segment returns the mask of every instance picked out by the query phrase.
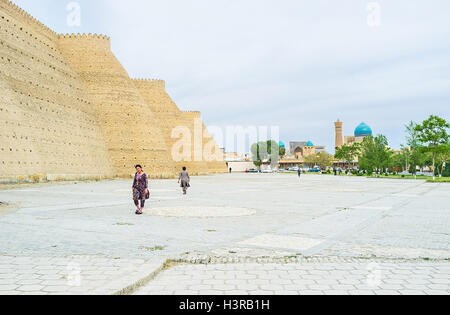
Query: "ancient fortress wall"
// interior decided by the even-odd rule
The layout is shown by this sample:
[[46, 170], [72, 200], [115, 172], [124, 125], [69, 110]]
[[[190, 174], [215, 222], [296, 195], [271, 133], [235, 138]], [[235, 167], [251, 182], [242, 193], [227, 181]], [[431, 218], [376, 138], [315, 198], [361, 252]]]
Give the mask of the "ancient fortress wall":
[[188, 128], [191, 140], [187, 143], [184, 149], [189, 150], [189, 157], [185, 159], [176, 158], [176, 155], [171, 152], [172, 156], [175, 160], [174, 162], [178, 170], [185, 166], [188, 168], [190, 173], [194, 175], [201, 175], [209, 173], [208, 165], [203, 161], [194, 161], [194, 144], [193, 140], [194, 134], [193, 124], [192, 120], [186, 118], [184, 114], [180, 110], [167, 93], [165, 89], [165, 82], [160, 80], [141, 80], [135, 79], [133, 82], [154, 114], [157, 122], [162, 132], [166, 142], [169, 148], [173, 148], [180, 139], [180, 135], [175, 133], [178, 127], [182, 133], [183, 128]]
[[129, 176], [134, 169], [134, 165], [141, 164], [150, 177], [164, 178], [173, 177], [176, 171], [163, 136], [156, 121], [155, 116], [147, 105], [131, 80], [128, 74], [110, 50], [110, 39], [104, 36], [92, 35], [60, 35], [59, 40], [59, 48], [79, 75], [91, 99], [98, 114], [112, 160], [119, 176]]
[[[101, 35], [59, 35], [39, 22], [8, 0], [0, 0], [0, 169], [0, 182], [28, 180], [78, 179], [119, 177], [129, 177], [134, 171], [134, 164], [142, 164], [149, 176], [160, 178], [174, 177], [182, 165], [188, 166], [195, 175], [226, 168], [225, 163], [207, 163], [203, 161], [173, 162], [171, 152], [175, 140], [170, 136], [174, 126], [185, 126], [193, 132], [194, 125], [191, 115], [182, 113], [166, 92], [163, 81], [133, 81], [111, 51], [109, 38]], [[194, 159], [195, 153], [192, 146], [192, 155]]]
[[194, 150], [193, 155], [195, 160], [199, 159], [201, 155], [202, 161], [206, 164], [210, 173], [222, 173], [227, 172], [227, 167], [224, 161], [223, 153], [220, 149], [211, 135], [207, 129], [201, 118], [201, 113], [197, 111], [186, 111], [182, 112], [184, 117], [189, 121], [192, 129], [196, 131], [193, 135], [193, 142]]
[[57, 34], [47, 28], [9, 1], [0, 0], [0, 93], [1, 97], [0, 110], [0, 178], [4, 181], [26, 180], [31, 178], [35, 180], [64, 178], [69, 179], [102, 178], [114, 175], [112, 167], [99, 124], [90, 99], [76, 74], [57, 49]]

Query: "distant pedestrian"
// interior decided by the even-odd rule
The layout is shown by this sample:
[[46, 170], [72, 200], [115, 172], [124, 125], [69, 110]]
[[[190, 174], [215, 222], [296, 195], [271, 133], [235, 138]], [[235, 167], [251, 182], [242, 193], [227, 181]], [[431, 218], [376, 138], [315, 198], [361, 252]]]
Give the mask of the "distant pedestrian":
[[231, 175], [232, 171], [232, 168], [229, 168], [229, 172]]
[[145, 205], [145, 201], [150, 198], [148, 183], [148, 178], [146, 173], [144, 173], [141, 165], [136, 165], [136, 173], [134, 179], [132, 188], [133, 194], [133, 198], [135, 205], [137, 208], [136, 215], [142, 215]]
[[334, 175], [337, 176], [337, 173], [338, 171], [335, 167], [334, 169]]
[[301, 178], [302, 172], [301, 168], [300, 170], [299, 168], [297, 172], [298, 173], [298, 177]]
[[184, 195], [188, 194], [187, 193], [187, 190], [190, 186], [190, 177], [187, 171], [187, 167], [183, 167], [183, 171], [180, 174], [178, 182], [180, 185], [182, 189]]

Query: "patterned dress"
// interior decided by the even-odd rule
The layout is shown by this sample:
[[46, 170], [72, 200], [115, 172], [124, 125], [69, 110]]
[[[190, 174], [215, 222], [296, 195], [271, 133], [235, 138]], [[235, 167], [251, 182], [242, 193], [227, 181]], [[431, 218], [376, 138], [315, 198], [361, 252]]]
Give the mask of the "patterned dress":
[[136, 173], [133, 184], [133, 199], [136, 200], [145, 200], [149, 198], [148, 194], [146, 194], [146, 190], [148, 189], [148, 178], [146, 174], [144, 172], [141, 176], [137, 173]]

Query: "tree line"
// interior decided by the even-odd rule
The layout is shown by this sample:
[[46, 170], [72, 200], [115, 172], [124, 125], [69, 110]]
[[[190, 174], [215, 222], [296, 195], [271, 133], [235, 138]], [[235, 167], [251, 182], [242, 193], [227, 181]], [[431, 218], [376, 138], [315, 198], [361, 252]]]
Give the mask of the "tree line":
[[363, 143], [356, 143], [352, 145], [345, 145], [340, 148], [336, 148], [335, 158], [344, 162], [349, 166], [356, 160], [358, 161], [359, 169], [367, 172], [370, 174], [376, 173], [378, 175], [387, 172], [402, 172], [406, 171], [412, 174], [417, 175], [418, 170], [423, 170], [429, 167], [433, 173], [433, 180], [437, 176], [450, 176], [450, 138], [448, 132], [450, 125], [446, 120], [440, 117], [432, 115], [426, 120], [421, 123], [410, 122], [406, 127], [406, 133], [405, 142], [399, 151], [393, 151], [389, 146], [387, 138], [383, 135], [372, 136], [364, 138]]

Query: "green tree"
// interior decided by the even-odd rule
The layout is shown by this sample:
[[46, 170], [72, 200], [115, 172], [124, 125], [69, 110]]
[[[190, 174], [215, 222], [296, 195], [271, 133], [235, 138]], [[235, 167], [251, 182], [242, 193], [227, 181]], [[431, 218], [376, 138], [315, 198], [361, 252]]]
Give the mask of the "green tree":
[[388, 144], [387, 138], [383, 135], [379, 135], [375, 137], [365, 137], [361, 146], [361, 151], [359, 157], [360, 168], [370, 173], [376, 172], [377, 175], [388, 167], [393, 152], [389, 149]]
[[251, 151], [254, 165], [260, 168], [264, 164], [271, 164], [272, 167], [274, 167], [278, 164], [280, 157], [280, 151], [279, 144], [275, 141], [270, 140], [266, 141], [263, 141], [256, 143], [251, 146]]
[[422, 149], [421, 151], [422, 153], [422, 157], [420, 161], [420, 167], [422, 171], [423, 171], [425, 167], [431, 167], [433, 163], [433, 159], [432, 154], [431, 152], [427, 152], [426, 149]]
[[409, 167], [410, 173], [414, 174], [415, 178], [417, 175], [417, 167], [420, 166], [423, 162], [422, 146], [419, 140], [419, 134], [417, 130], [416, 131], [417, 125], [415, 122], [412, 121], [406, 125], [406, 143], [408, 147], [409, 151], [408, 159], [407, 163]]
[[442, 175], [445, 177], [450, 177], [450, 160], [449, 160], [445, 163], [445, 167], [443, 167], [443, 170]]
[[438, 147], [436, 157], [436, 170], [435, 174], [440, 176], [438, 177], [442, 177], [444, 171], [446, 166], [450, 161], [450, 143], [448, 143]]
[[263, 163], [263, 159], [261, 147], [261, 142], [257, 142], [259, 143], [256, 143], [251, 146], [251, 150], [252, 158], [253, 162], [256, 167], [260, 168]]
[[435, 173], [436, 169], [436, 155], [440, 153], [439, 148], [443, 145], [447, 144], [449, 140], [449, 135], [447, 131], [450, 127], [450, 124], [444, 119], [437, 116], [432, 115], [421, 124], [416, 126], [415, 130], [417, 133], [417, 139], [420, 144], [424, 146], [424, 151], [432, 153], [432, 159], [433, 181], [436, 177]]
[[317, 165], [322, 168], [325, 168], [333, 166], [335, 160], [333, 155], [329, 154], [325, 152], [321, 152], [316, 155], [317, 157]]
[[356, 143], [350, 146], [348, 145], [344, 145], [340, 148], [337, 148], [337, 150], [335, 154], [335, 158], [339, 160], [343, 161], [347, 164], [351, 164], [356, 158], [360, 152], [361, 148], [360, 144]]
[[309, 155], [305, 157], [305, 163], [310, 165], [313, 166], [318, 166], [321, 168], [325, 168], [329, 166], [332, 166], [334, 162], [334, 156], [325, 152], [319, 152], [321, 153], [313, 154]]
[[404, 170], [408, 170], [408, 163], [410, 156], [411, 153], [409, 148], [405, 148], [403, 147], [400, 152], [393, 154], [390, 160], [389, 166], [395, 170], [395, 171], [400, 172]]
[[278, 165], [280, 158], [280, 151], [279, 142], [272, 140], [268, 140], [266, 144], [268, 156], [268, 160], [267, 162], [272, 166], [270, 167], [274, 168]]

